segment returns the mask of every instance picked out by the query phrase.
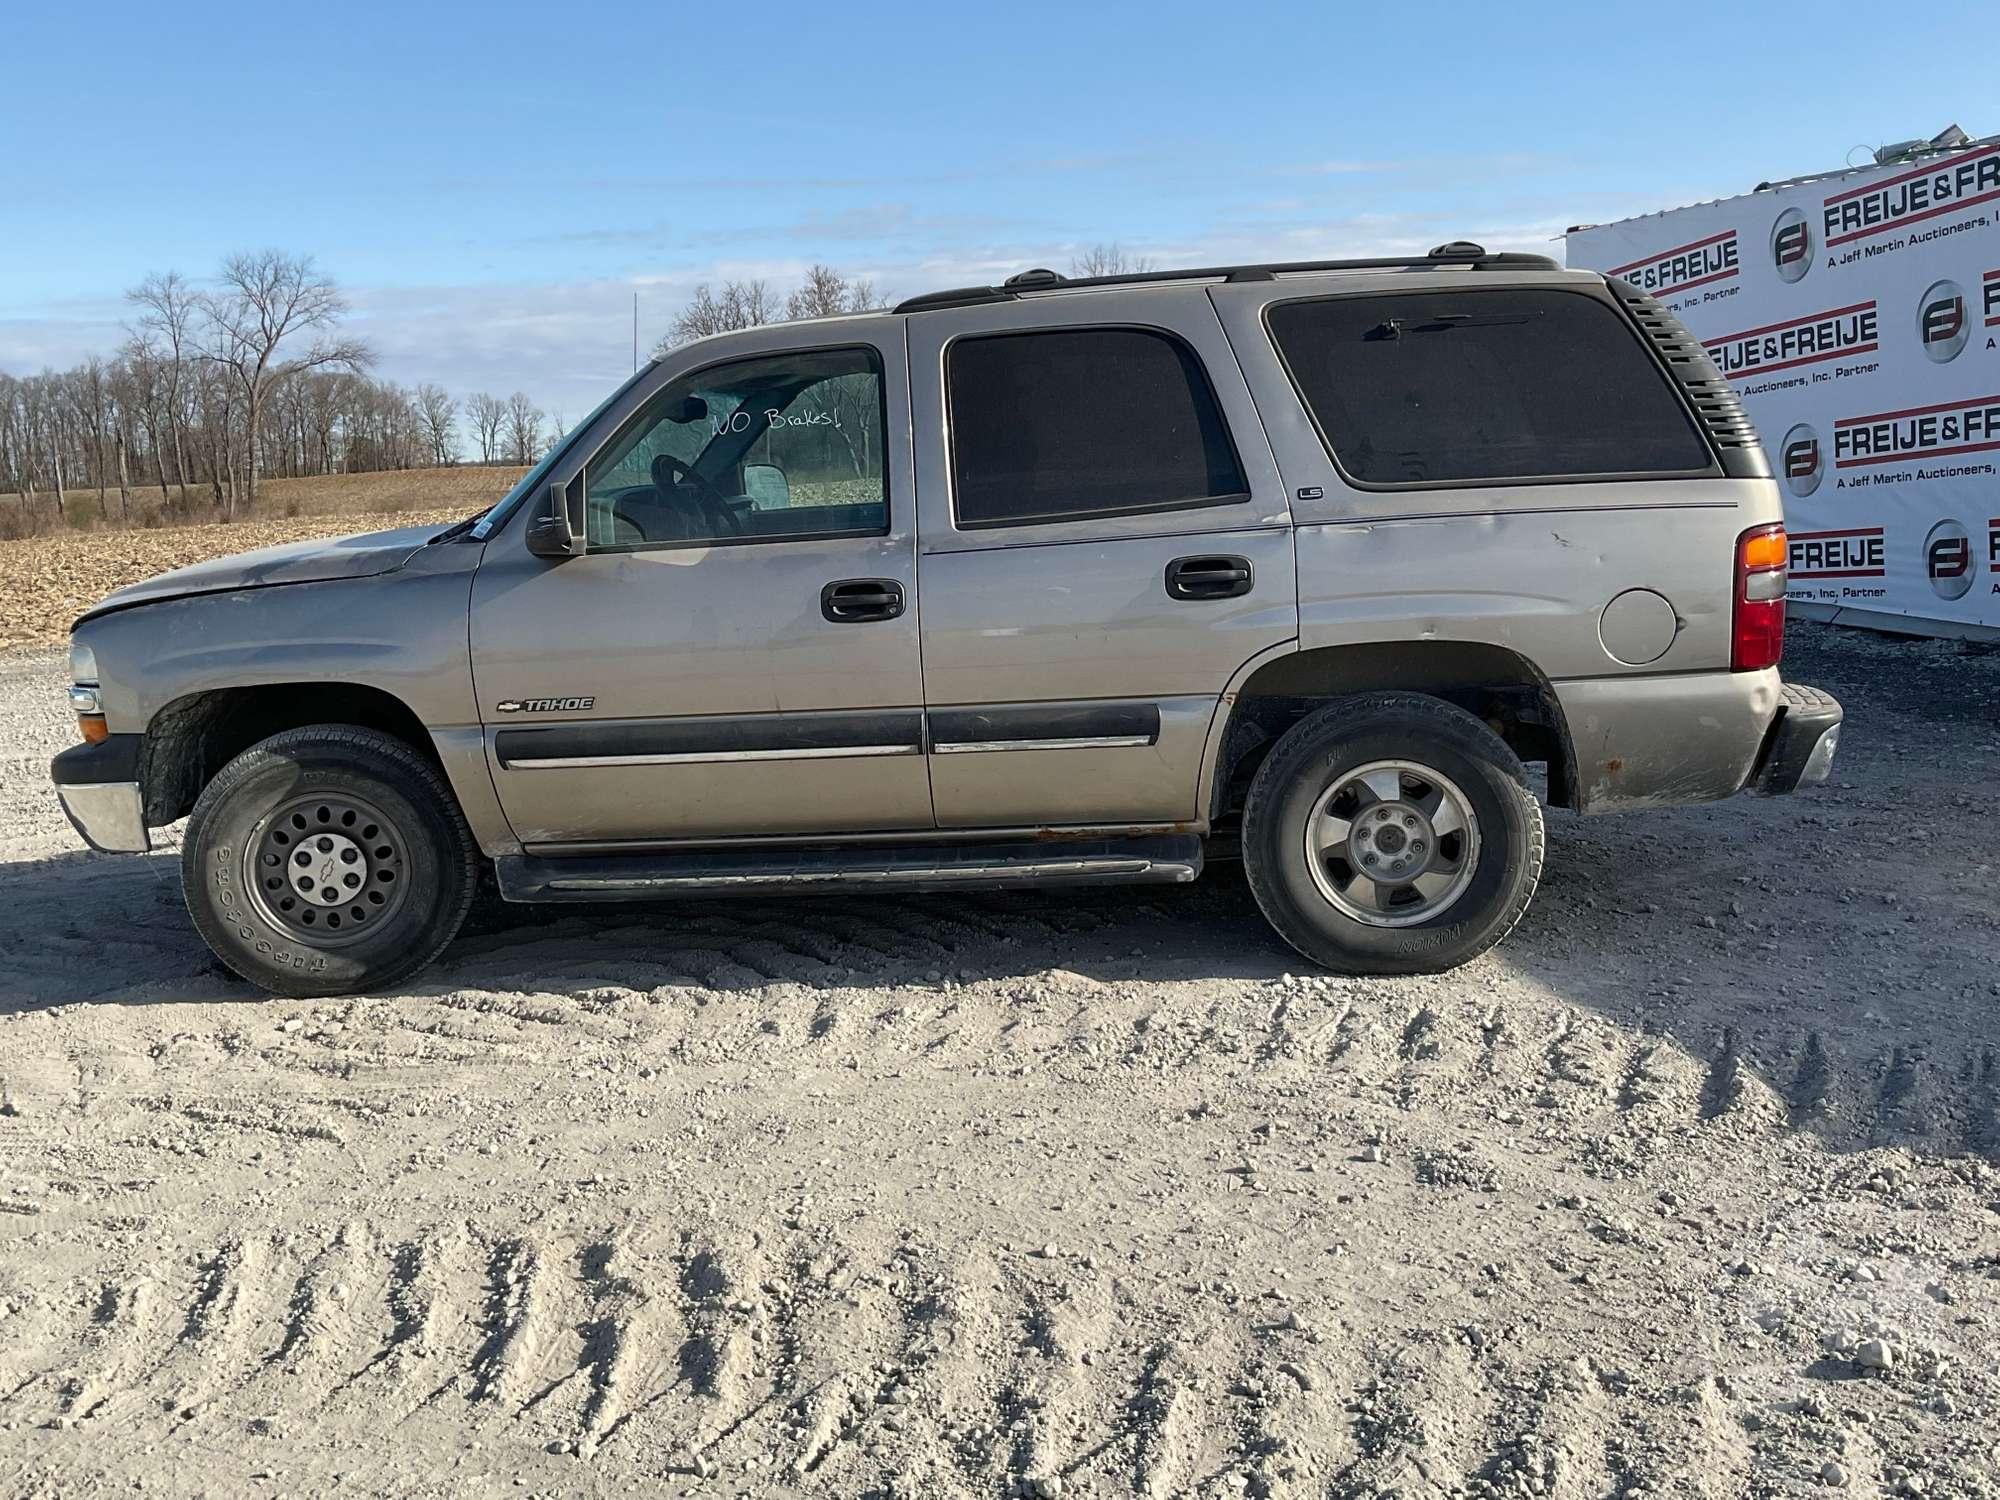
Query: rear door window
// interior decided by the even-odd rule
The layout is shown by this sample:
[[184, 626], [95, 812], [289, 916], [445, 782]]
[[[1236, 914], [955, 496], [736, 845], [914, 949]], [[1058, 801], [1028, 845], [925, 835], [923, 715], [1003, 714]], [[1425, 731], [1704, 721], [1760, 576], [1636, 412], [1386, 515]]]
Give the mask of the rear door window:
[[1195, 352], [1172, 335], [1146, 328], [1102, 327], [965, 337], [950, 344], [946, 360], [955, 516], [960, 529], [1057, 522], [1233, 503], [1247, 498], [1248, 486], [1207, 374]]
[[1711, 454], [1662, 370], [1618, 311], [1585, 294], [1546, 289], [1516, 288], [1313, 299], [1274, 304], [1266, 316], [1277, 349], [1333, 457], [1347, 478], [1362, 486], [1396, 487], [1711, 473]]

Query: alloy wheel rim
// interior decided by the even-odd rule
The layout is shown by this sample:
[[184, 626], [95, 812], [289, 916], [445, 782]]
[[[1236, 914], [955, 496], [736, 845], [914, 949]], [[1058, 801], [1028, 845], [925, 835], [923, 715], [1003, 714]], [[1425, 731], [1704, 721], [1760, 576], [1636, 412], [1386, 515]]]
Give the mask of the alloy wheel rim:
[[1414, 761], [1384, 759], [1343, 772], [1317, 801], [1305, 827], [1305, 857], [1321, 896], [1337, 910], [1370, 927], [1405, 927], [1435, 919], [1462, 898], [1476, 868], [1480, 841], [1477, 815], [1460, 787], [1437, 771]]

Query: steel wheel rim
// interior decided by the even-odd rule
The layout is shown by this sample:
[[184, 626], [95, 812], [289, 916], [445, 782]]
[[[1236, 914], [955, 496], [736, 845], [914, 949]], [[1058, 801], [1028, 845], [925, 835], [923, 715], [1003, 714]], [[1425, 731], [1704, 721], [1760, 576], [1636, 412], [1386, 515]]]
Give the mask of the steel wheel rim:
[[1345, 915], [1370, 927], [1405, 927], [1431, 920], [1448, 910], [1464, 895], [1477, 865], [1480, 839], [1477, 815], [1460, 787], [1436, 770], [1409, 760], [1375, 761], [1342, 773], [1316, 802], [1304, 829], [1305, 858], [1322, 898]]
[[400, 827], [370, 801], [345, 792], [294, 797], [260, 820], [245, 843], [243, 885], [260, 916], [291, 938], [323, 949], [358, 942], [388, 923], [407, 903], [407, 841]]

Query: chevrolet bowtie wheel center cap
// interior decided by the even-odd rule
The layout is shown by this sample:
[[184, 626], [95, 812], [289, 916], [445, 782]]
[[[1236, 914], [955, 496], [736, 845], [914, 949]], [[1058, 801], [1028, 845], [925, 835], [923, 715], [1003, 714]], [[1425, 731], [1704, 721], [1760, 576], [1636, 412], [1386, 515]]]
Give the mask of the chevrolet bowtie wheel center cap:
[[366, 857], [353, 841], [340, 834], [319, 834], [303, 841], [292, 856], [288, 869], [291, 887], [302, 897], [324, 907], [339, 905], [361, 889], [369, 873]]

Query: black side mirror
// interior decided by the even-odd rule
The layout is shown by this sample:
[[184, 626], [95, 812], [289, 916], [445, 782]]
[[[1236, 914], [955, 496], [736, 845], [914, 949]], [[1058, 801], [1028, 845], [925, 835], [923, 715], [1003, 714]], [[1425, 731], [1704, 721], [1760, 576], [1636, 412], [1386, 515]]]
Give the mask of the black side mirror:
[[[552, 482], [547, 488], [526, 534], [526, 546], [531, 555], [551, 559], [560, 559], [581, 555], [586, 551], [581, 524], [581, 485], [566, 486]], [[570, 490], [576, 490], [576, 503], [572, 503]]]

